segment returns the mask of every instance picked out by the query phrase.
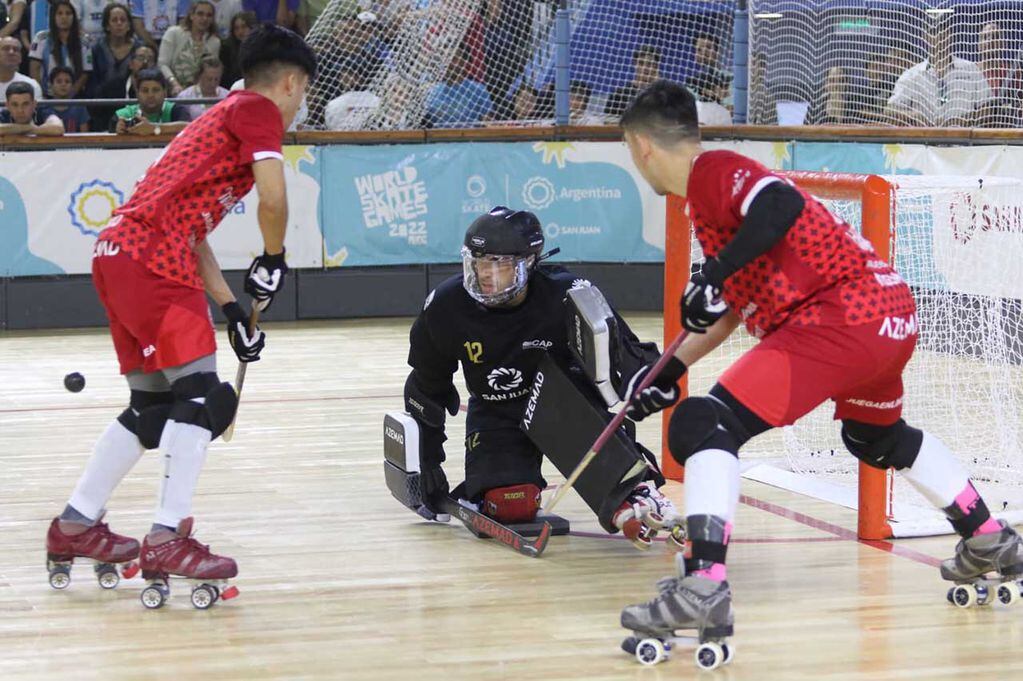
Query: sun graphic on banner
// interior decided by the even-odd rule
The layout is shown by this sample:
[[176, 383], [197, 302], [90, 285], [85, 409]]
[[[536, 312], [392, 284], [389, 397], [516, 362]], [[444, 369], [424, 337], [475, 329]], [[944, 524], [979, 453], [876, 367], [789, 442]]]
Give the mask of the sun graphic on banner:
[[574, 149], [574, 144], [570, 142], [535, 142], [532, 147], [534, 151], [543, 153], [543, 163], [548, 166], [553, 158], [555, 160], [559, 169], [564, 169], [565, 165], [565, 153]]
[[775, 168], [781, 169], [785, 167], [786, 162], [791, 161], [791, 146], [786, 142], [774, 142], [772, 145], [772, 151], [775, 162]]
[[884, 163], [887, 170], [893, 173], [897, 171], [900, 165], [900, 157], [904, 151], [902, 144], [887, 144], [882, 147], [884, 158]]
[[124, 203], [124, 193], [112, 183], [96, 179], [82, 184], [71, 194], [67, 210], [70, 216], [72, 224], [84, 235], [98, 236], [100, 230], [106, 225], [114, 211]]
[[283, 147], [283, 154], [285, 162], [295, 173], [299, 173], [299, 162], [305, 161], [311, 164], [315, 164], [315, 158], [312, 153], [313, 146], [307, 146], [289, 145]]

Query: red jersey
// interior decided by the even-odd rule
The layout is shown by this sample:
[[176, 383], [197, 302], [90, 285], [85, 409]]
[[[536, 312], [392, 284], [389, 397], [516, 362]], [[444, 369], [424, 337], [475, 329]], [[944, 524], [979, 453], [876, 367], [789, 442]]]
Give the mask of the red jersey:
[[[806, 205], [787, 235], [772, 248], [726, 279], [722, 297], [742, 319], [750, 334], [760, 338], [786, 323], [825, 326], [857, 326], [886, 317], [912, 314], [916, 307], [908, 286], [889, 264], [879, 258], [871, 244], [853, 227], [830, 213], [817, 199], [798, 188]], [[705, 256], [714, 257], [732, 240], [756, 195], [772, 182], [789, 182], [757, 162], [731, 151], [705, 151], [695, 159], [687, 187], [687, 213]]]
[[115, 243], [156, 275], [202, 290], [203, 283], [198, 274], [194, 248], [212, 232], [231, 208], [251, 190], [254, 183], [251, 163], [267, 158], [282, 158], [283, 122], [279, 110], [271, 100], [254, 92], [242, 90], [231, 94], [185, 128], [170, 144], [137, 184], [130, 199], [116, 211], [99, 239]]

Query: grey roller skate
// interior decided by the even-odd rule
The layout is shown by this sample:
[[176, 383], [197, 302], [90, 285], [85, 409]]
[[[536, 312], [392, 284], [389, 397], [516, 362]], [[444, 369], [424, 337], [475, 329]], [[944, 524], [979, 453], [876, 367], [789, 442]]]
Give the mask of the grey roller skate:
[[[1023, 586], [1023, 538], [1004, 521], [1000, 519], [1001, 531], [979, 535], [960, 540], [954, 557], [943, 561], [940, 570], [943, 579], [953, 582], [957, 585], [949, 589], [947, 595], [948, 601], [957, 607], [966, 608], [976, 605], [986, 605], [992, 602], [992, 591], [999, 602], [1008, 606], [1019, 600]], [[995, 573], [989, 578], [988, 573]]]
[[[696, 645], [694, 660], [699, 668], [709, 671], [732, 660], [734, 649], [726, 640], [732, 635], [734, 619], [731, 607], [731, 592], [727, 581], [719, 582], [692, 575], [683, 578], [673, 577], [662, 578], [657, 584], [659, 594], [649, 603], [628, 606], [621, 612], [621, 625], [635, 633], [622, 642], [622, 649], [635, 656], [643, 665], [654, 665], [666, 659], [674, 646], [681, 644]], [[680, 636], [679, 630], [695, 630], [696, 636]]]

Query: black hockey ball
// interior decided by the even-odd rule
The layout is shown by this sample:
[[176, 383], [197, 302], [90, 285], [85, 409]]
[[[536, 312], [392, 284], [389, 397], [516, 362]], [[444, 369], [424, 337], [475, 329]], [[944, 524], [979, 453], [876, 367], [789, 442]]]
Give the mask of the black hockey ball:
[[76, 393], [82, 391], [85, 386], [85, 377], [80, 373], [74, 372], [67, 374], [64, 378], [64, 386], [68, 391]]

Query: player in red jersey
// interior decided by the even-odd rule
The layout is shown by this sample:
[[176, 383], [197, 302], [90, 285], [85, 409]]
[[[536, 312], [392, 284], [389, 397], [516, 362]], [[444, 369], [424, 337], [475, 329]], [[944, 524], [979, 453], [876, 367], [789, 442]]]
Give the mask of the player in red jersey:
[[57, 583], [66, 586], [71, 560], [83, 556], [104, 563], [125, 562], [139, 555], [139, 543], [112, 532], [100, 520], [112, 491], [148, 448], [160, 448], [164, 471], [154, 523], [141, 548], [143, 576], [164, 581], [170, 574], [216, 581], [236, 576], [235, 561], [214, 554], [190, 537], [192, 496], [210, 443], [230, 425], [238, 403], [234, 389], [216, 376], [215, 334], [206, 297], [207, 293], [227, 316], [227, 339], [241, 362], [257, 361], [266, 339], [262, 330], [248, 328], [248, 317], [227, 285], [207, 239], [230, 209], [255, 186], [259, 199], [258, 216], [265, 252], [251, 263], [244, 287], [261, 309], [266, 309], [283, 286], [287, 268], [283, 254], [287, 212], [282, 150], [283, 131], [291, 124], [317, 65], [314, 54], [299, 36], [285, 29], [268, 25], [254, 32], [243, 44], [240, 59], [247, 88], [226, 98], [179, 134], [138, 183], [130, 199], [117, 210], [95, 243], [92, 278], [108, 316], [113, 343], [130, 390], [130, 405], [104, 431], [63, 513], [52, 521], [46, 544], [51, 574], [60, 573]]
[[[1010, 527], [993, 519], [962, 465], [938, 439], [907, 424], [901, 417], [903, 396], [902, 373], [918, 338], [915, 305], [909, 286], [854, 228], [834, 216], [813, 197], [755, 161], [729, 151], [706, 151], [701, 147], [694, 98], [684, 87], [661, 80], [640, 93], [620, 120], [635, 165], [657, 194], [685, 197], [686, 210], [707, 262], [693, 274], [681, 300], [682, 323], [691, 333], [666, 369], [647, 390], [635, 395], [629, 414], [638, 420], [677, 402], [681, 394], [676, 383], [691, 365], [719, 345], [741, 322], [760, 342], [725, 371], [708, 396], [691, 397], [679, 404], [669, 423], [668, 439], [671, 455], [685, 467], [685, 506], [690, 544], [678, 563], [679, 575], [659, 582], [659, 594], [652, 602], [623, 609], [621, 624], [643, 636], [666, 639], [677, 629], [697, 629], [707, 667], [721, 662], [723, 650], [713, 647], [732, 634], [731, 594], [726, 577], [725, 559], [739, 494], [739, 448], [767, 429], [791, 424], [826, 400], [833, 400], [843, 440], [850, 452], [870, 466], [897, 469], [930, 501], [943, 510], [961, 538], [955, 557], [942, 564], [943, 578], [967, 583], [992, 570], [1007, 577], [1023, 572], [1023, 541]], [[638, 638], [627, 639], [626, 647], [636, 649]], [[650, 366], [631, 379], [636, 386]]]

